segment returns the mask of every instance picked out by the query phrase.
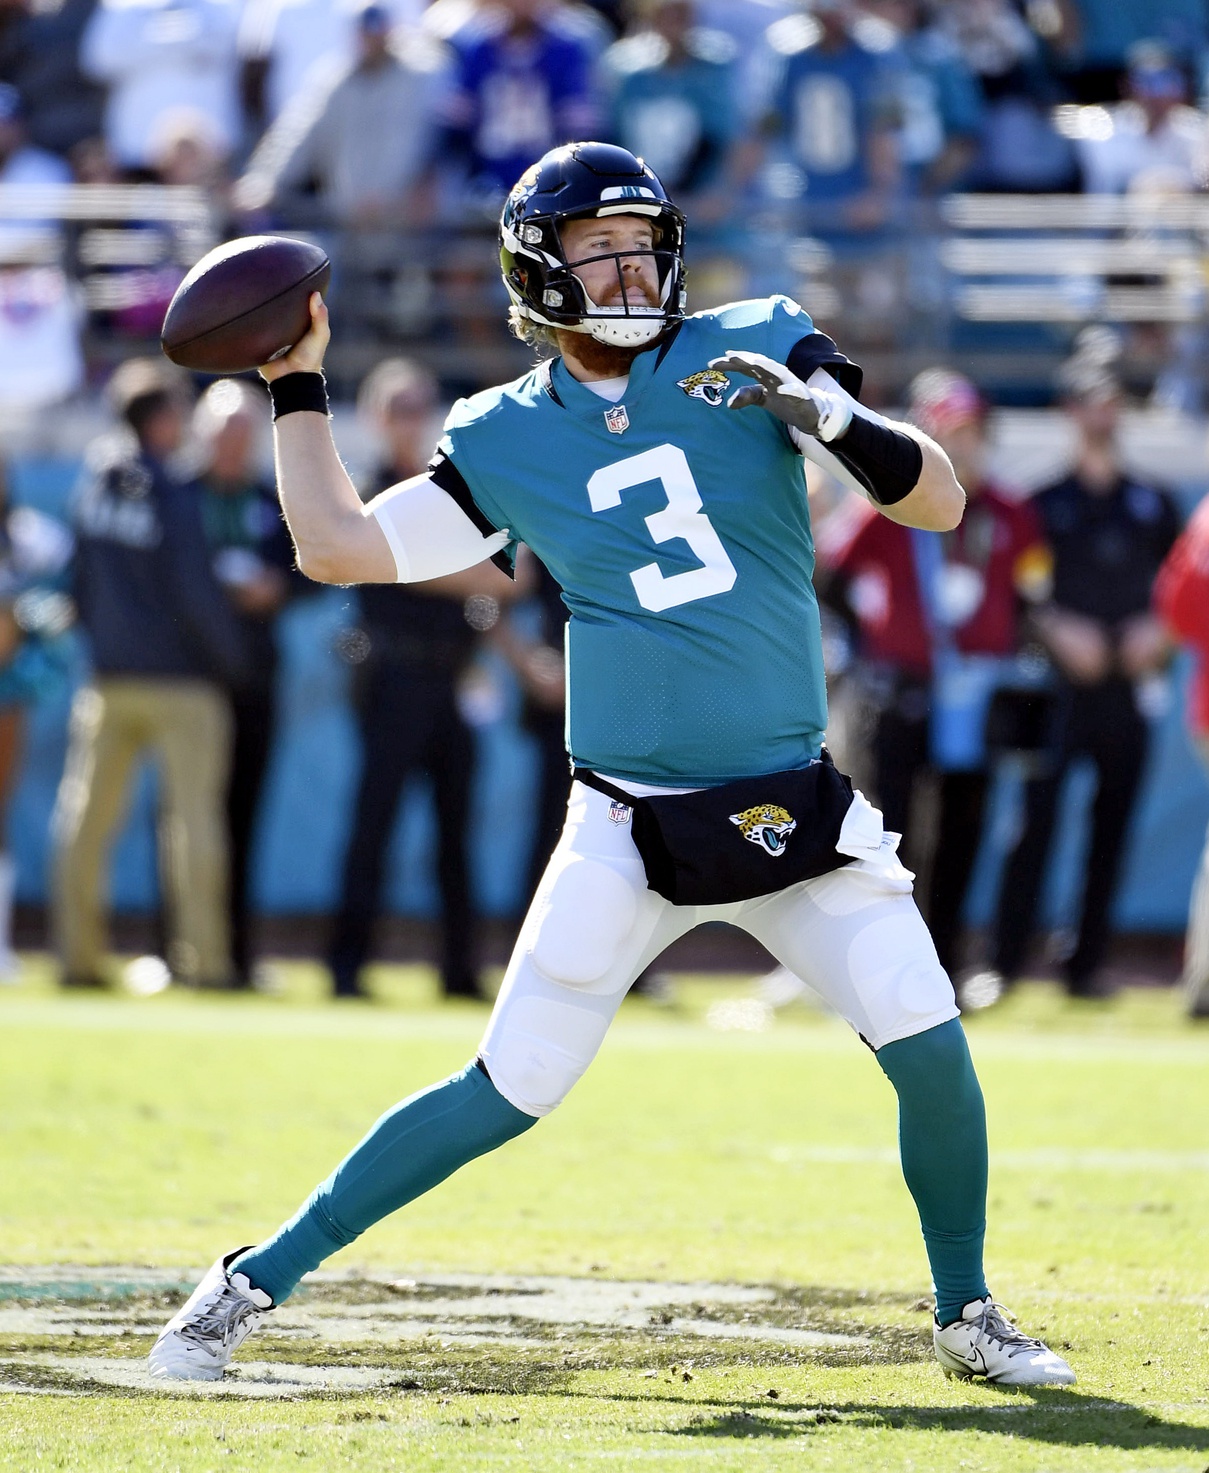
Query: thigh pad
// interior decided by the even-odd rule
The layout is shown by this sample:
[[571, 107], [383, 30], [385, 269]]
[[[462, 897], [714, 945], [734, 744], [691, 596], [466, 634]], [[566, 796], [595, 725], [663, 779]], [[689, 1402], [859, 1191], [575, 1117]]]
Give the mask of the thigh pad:
[[543, 976], [560, 985], [591, 989], [610, 973], [638, 918], [638, 898], [633, 883], [613, 868], [594, 859], [571, 855], [553, 880], [538, 912], [531, 948], [532, 963]]

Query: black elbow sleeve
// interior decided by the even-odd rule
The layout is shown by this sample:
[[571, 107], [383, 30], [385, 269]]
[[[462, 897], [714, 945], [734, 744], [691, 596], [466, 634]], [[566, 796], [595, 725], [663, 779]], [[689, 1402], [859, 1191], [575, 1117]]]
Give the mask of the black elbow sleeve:
[[904, 499], [917, 486], [923, 467], [922, 448], [910, 435], [855, 414], [844, 434], [828, 444], [827, 449], [837, 456], [867, 491], [870, 499], [883, 506], [892, 505]]

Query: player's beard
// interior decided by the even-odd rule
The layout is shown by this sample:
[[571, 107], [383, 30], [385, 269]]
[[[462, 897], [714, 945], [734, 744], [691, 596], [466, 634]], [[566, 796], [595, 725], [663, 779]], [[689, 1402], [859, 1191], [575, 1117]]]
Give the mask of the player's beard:
[[[651, 341], [637, 346], [619, 346], [602, 342], [588, 333], [574, 332], [556, 328], [556, 335], [560, 354], [573, 359], [593, 376], [614, 378], [627, 376], [636, 357], [661, 343], [665, 329]], [[661, 305], [654, 287], [642, 282], [631, 282], [628, 293], [615, 291], [611, 300], [604, 302], [607, 306], [639, 305], [657, 308]]]
[[588, 334], [555, 329], [560, 354], [572, 359], [594, 376], [609, 378], [627, 376], [636, 357], [658, 345], [662, 338], [662, 333], [650, 342], [636, 346], [618, 346], [601, 342]]

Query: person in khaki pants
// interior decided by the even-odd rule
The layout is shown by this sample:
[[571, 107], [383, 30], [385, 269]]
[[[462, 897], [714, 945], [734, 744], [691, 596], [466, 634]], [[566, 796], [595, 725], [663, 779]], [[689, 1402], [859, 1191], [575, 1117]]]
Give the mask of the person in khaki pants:
[[106, 932], [101, 875], [136, 766], [147, 755], [156, 761], [161, 783], [160, 866], [168, 891], [169, 965], [178, 980], [197, 985], [227, 985], [232, 974], [227, 905], [227, 848], [222, 813], [230, 757], [231, 719], [227, 691], [247, 680], [247, 660], [240, 630], [208, 564], [196, 486], [171, 474], [170, 460], [183, 440], [187, 403], [181, 379], [156, 360], [130, 360], [113, 375], [110, 396], [125, 428], [92, 446], [74, 512], [77, 551], [74, 593], [91, 649], [94, 678], [78, 692], [73, 706], [69, 750], [54, 817], [54, 930], [64, 986], [103, 986]]

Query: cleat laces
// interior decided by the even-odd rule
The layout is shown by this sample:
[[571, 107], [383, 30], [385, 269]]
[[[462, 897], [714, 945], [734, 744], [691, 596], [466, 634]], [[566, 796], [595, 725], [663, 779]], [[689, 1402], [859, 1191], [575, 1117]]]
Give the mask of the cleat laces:
[[1026, 1335], [1011, 1322], [1010, 1312], [993, 1302], [988, 1304], [976, 1320], [972, 1322], [989, 1339], [1001, 1345], [1010, 1358], [1027, 1353], [1047, 1353], [1048, 1347], [1040, 1340]]
[[209, 1310], [194, 1317], [178, 1331], [180, 1337], [211, 1353], [210, 1348], [215, 1340], [225, 1347], [249, 1319], [259, 1312], [254, 1304], [231, 1285], [226, 1284]]

